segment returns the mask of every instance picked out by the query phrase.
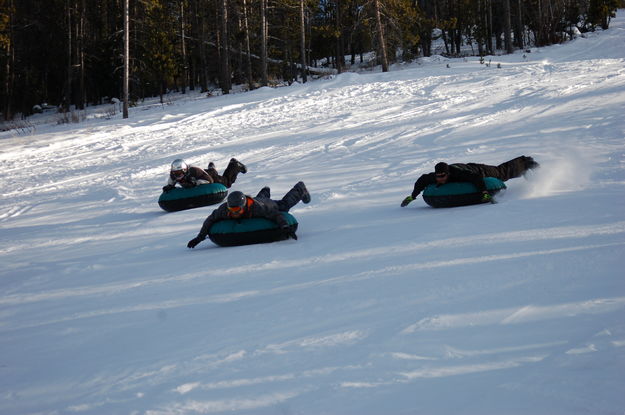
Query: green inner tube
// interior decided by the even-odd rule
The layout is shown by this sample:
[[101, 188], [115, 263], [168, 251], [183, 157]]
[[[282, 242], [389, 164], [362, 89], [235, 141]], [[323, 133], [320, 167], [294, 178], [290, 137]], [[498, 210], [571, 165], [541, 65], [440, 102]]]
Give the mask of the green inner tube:
[[160, 196], [158, 202], [161, 208], [169, 212], [177, 211], [205, 206], [220, 203], [227, 195], [227, 189], [222, 183], [212, 183], [197, 186], [190, 188], [175, 188], [167, 192], [163, 192]]
[[[285, 236], [276, 223], [266, 218], [247, 218], [243, 219], [231, 219], [219, 221], [212, 225], [209, 231], [209, 238], [216, 244], [222, 246], [233, 246], [272, 242], [284, 240]], [[289, 213], [285, 212], [280, 212], [289, 225], [290, 231], [295, 232], [298, 226], [297, 220]]]
[[[426, 203], [433, 207], [450, 207], [470, 205], [483, 203], [481, 193], [473, 184], [466, 182], [452, 182], [440, 186], [432, 185], [427, 186], [423, 193], [423, 198]], [[496, 178], [490, 177], [483, 178], [487, 190], [491, 196], [506, 188], [504, 182]]]

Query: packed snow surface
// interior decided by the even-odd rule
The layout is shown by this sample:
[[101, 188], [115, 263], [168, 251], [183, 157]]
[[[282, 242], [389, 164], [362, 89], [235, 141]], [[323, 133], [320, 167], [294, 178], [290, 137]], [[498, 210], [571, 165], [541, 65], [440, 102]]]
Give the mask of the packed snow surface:
[[[609, 29], [564, 44], [503, 56], [464, 59], [431, 58], [383, 72], [348, 73], [308, 83], [216, 97], [189, 95], [168, 105], [131, 108], [130, 118], [90, 119], [75, 125], [40, 125], [29, 135], [5, 132], [0, 137], [0, 414], [300, 414], [363, 415], [382, 414], [623, 414], [625, 406], [625, 11], [621, 10]], [[298, 240], [223, 249], [206, 240], [192, 250], [185, 247], [215, 206], [165, 214], [156, 204], [172, 160], [181, 157], [202, 168], [213, 160], [221, 172], [233, 156], [249, 167], [231, 189], [253, 194], [266, 185], [277, 199], [302, 179], [313, 199], [290, 210], [299, 221]], [[509, 182], [495, 204], [442, 209], [428, 207], [420, 197], [403, 209], [399, 205], [420, 175], [431, 171], [436, 161], [499, 164], [522, 154], [534, 157], [542, 167]]]

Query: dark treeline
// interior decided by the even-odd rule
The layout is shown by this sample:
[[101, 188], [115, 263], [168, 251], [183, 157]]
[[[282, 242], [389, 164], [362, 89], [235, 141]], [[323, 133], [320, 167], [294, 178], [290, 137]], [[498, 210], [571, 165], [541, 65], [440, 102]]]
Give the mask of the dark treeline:
[[457, 56], [469, 49], [474, 54], [510, 53], [517, 49], [562, 42], [572, 35], [575, 28], [583, 32], [600, 27], [606, 29], [617, 8], [622, 7], [624, 0], [46, 0], [0, 0], [0, 111], [5, 120], [32, 113], [34, 105], [45, 102], [66, 109], [99, 104], [113, 97], [121, 98], [124, 57], [124, 2], [129, 1], [130, 31], [130, 102], [172, 91], [199, 90], [206, 93], [216, 88], [228, 94], [234, 84], [246, 84], [250, 89], [277, 81], [306, 80], [322, 63], [340, 72], [372, 50], [385, 71], [392, 62], [430, 55], [435, 37], [444, 45], [443, 55]]

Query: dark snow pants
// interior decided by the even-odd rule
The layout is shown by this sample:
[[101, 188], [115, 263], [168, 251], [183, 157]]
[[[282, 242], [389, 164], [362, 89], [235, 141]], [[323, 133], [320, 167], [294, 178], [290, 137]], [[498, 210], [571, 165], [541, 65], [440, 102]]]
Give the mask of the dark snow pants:
[[238, 166], [236, 162], [230, 162], [224, 171], [222, 175], [219, 175], [216, 169], [212, 168], [205, 170], [211, 177], [215, 183], [220, 183], [229, 188], [234, 184], [238, 175], [240, 171]]
[[514, 178], [519, 177], [525, 173], [528, 169], [536, 164], [531, 157], [521, 156], [496, 166], [474, 163], [467, 163], [467, 166], [473, 171], [483, 177], [494, 177], [504, 181]]
[[[291, 189], [285, 194], [281, 200], [272, 200], [277, 206], [278, 210], [283, 212], [287, 212], [294, 206], [301, 201], [304, 193], [302, 186], [298, 183]], [[270, 191], [268, 187], [264, 187], [258, 194], [256, 198], [270, 199]]]

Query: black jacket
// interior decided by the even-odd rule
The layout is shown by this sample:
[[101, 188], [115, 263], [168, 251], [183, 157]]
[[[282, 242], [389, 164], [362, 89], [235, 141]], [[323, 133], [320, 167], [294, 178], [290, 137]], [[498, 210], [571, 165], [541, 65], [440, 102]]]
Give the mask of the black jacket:
[[214, 181], [212, 177], [208, 173], [202, 169], [194, 166], [190, 166], [186, 174], [181, 180], [177, 180], [175, 176], [170, 172], [168, 181], [168, 185], [174, 185], [177, 183], [184, 188], [189, 188], [194, 187], [199, 184], [213, 183]]
[[231, 216], [226, 203], [222, 204], [209, 215], [204, 222], [198, 236], [203, 239], [206, 238], [212, 225], [220, 220], [250, 218], [265, 218], [277, 223], [279, 227], [287, 226], [288, 224], [280, 212], [276, 202], [267, 198], [253, 198], [247, 195], [247, 207], [245, 212], [237, 218]]
[[[472, 163], [468, 164], [457, 163], [449, 165], [449, 174], [446, 182], [468, 182], [474, 184], [479, 191], [483, 193], [486, 189], [483, 179], [483, 174], [478, 165]], [[416, 181], [411, 196], [415, 198], [429, 185], [433, 184], [436, 185], [436, 174], [433, 172], [423, 175]]]

